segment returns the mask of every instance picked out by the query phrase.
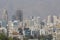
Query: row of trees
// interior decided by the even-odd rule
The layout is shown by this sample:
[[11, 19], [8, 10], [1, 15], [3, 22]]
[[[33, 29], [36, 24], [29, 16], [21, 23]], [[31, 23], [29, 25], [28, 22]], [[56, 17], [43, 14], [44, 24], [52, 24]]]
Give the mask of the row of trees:
[[[7, 37], [4, 33], [0, 33], [0, 40], [21, 40], [16, 37], [12, 38], [11, 37]], [[41, 35], [37, 37], [37, 39], [42, 40], [52, 40], [53, 38], [52, 34], [48, 34], [50, 35]], [[34, 39], [36, 39], [36, 36], [32, 37], [34, 36], [27, 36], [23, 37], [23, 40]]]
[[0, 33], [0, 40], [12, 40], [12, 38], [10, 37], [8, 38], [4, 33]]
[[50, 35], [41, 35], [37, 37], [36, 36], [32, 37], [34, 36], [26, 36], [23, 38], [24, 40], [33, 39], [44, 40], [52, 40], [53, 38], [52, 34], [48, 34]]
[[12, 38], [13, 37], [7, 37], [4, 33], [0, 33], [0, 40], [20, 40], [20, 39], [16, 37]]

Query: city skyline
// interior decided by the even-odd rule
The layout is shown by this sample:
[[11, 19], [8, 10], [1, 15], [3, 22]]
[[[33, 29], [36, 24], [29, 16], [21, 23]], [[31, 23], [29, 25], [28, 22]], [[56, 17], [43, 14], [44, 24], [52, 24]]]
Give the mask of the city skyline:
[[60, 40], [60, 0], [0, 0], [0, 40]]

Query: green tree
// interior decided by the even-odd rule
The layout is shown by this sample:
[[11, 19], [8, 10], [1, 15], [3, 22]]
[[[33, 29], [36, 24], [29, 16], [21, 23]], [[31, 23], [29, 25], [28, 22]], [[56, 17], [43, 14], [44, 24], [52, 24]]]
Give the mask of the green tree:
[[11, 37], [9, 37], [8, 40], [13, 40], [13, 38]]
[[52, 40], [53, 38], [52, 34], [49, 34], [48, 37], [49, 40]]
[[13, 37], [13, 40], [21, 40], [19, 38], [15, 37]]
[[4, 40], [7, 39], [6, 35], [4, 33], [0, 33], [0, 40]]
[[0, 33], [0, 40], [13, 40], [11, 37], [7, 37], [4, 33]]

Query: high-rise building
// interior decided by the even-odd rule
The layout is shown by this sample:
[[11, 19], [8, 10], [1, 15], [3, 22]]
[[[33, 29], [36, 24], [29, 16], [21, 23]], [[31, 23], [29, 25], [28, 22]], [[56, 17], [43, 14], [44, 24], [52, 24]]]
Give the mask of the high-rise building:
[[7, 38], [9, 35], [9, 30], [8, 25], [9, 27], [8, 22], [8, 14], [6, 9], [3, 10], [3, 14], [2, 18], [3, 22], [2, 25], [6, 24], [5, 25], [4, 27], [6, 27], [7, 31]]
[[5, 27], [7, 26], [8, 20], [8, 14], [6, 9], [3, 10], [2, 21], [2, 26]]
[[53, 21], [54, 21], [52, 16], [50, 15], [49, 14], [47, 21], [47, 26], [49, 27], [53, 26]]
[[16, 20], [16, 16], [14, 14], [12, 17], [12, 21]]
[[40, 24], [40, 20], [41, 22], [39, 15], [36, 20], [37, 20], [37, 24], [41, 25]]
[[54, 24], [58, 23], [57, 22], [57, 16], [53, 16]]
[[47, 23], [51, 23], [51, 15], [49, 15], [47, 21]]
[[16, 13], [16, 20], [23, 21], [23, 14], [21, 10], [17, 10]]
[[4, 9], [3, 12], [2, 19], [6, 21], [8, 20], [8, 14], [6, 9]]

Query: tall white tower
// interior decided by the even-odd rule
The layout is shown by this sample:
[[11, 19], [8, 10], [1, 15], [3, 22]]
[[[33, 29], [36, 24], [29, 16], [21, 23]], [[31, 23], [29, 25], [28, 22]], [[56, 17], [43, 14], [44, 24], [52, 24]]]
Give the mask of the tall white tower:
[[47, 21], [47, 23], [51, 23], [51, 15], [49, 15]]
[[3, 10], [2, 20], [7, 21], [8, 21], [8, 14], [6, 9]]
[[9, 27], [8, 22], [8, 14], [6, 9], [4, 9], [3, 12], [2, 19], [5, 23], [7, 31], [7, 38], [9, 35], [9, 30], [8, 25]]
[[54, 15], [53, 17], [54, 23], [55, 25], [57, 22], [57, 16]]

